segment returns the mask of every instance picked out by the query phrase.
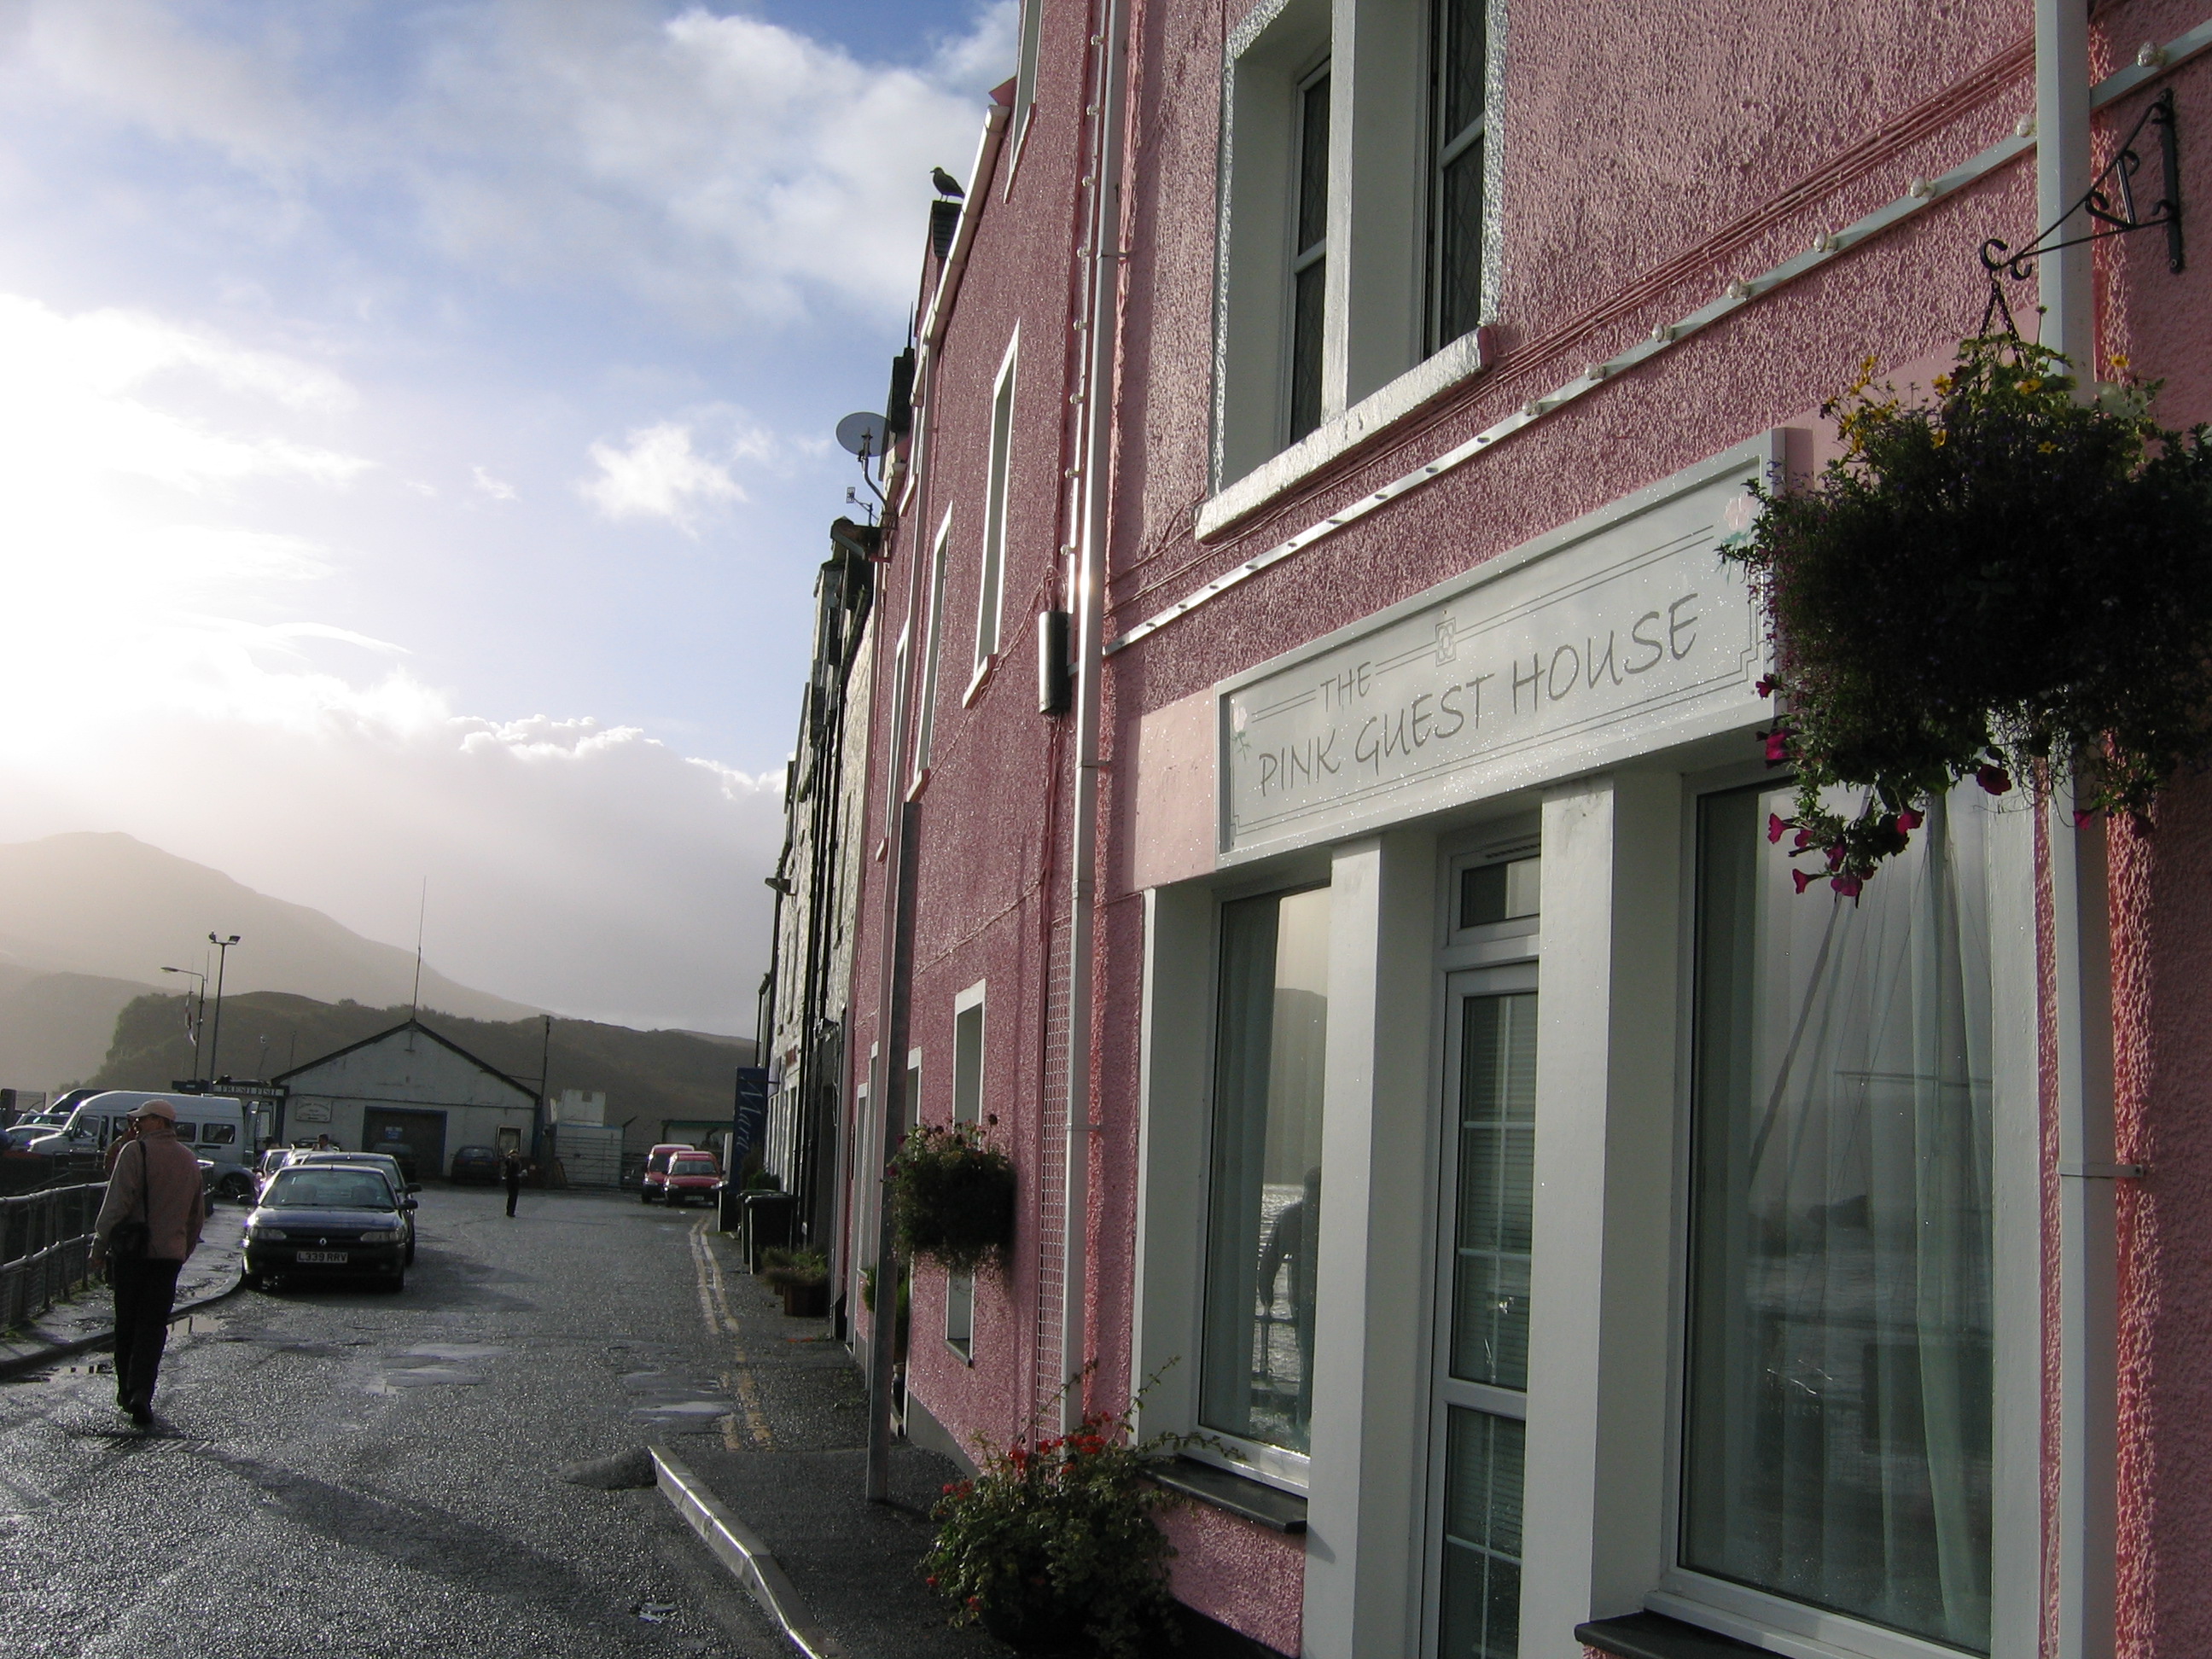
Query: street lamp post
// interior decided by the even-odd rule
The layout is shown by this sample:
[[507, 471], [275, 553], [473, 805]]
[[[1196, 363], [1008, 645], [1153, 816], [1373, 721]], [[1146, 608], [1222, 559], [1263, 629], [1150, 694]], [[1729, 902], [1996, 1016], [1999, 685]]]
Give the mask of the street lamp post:
[[210, 1036], [208, 1079], [211, 1085], [220, 1075], [217, 1066], [219, 1050], [224, 969], [227, 963], [227, 950], [240, 942], [238, 934], [222, 938], [211, 932], [208, 936], [209, 941], [217, 946], [219, 953], [214, 1022]]
[[[199, 1006], [198, 1018], [188, 1019], [188, 1024], [193, 1049], [192, 1066], [195, 1079], [198, 1078], [199, 1057], [198, 1046], [198, 1032], [205, 1014], [206, 975], [199, 971], [164, 965], [160, 970], [167, 974], [176, 974], [192, 977], [198, 981]], [[187, 999], [193, 994], [186, 993]]]

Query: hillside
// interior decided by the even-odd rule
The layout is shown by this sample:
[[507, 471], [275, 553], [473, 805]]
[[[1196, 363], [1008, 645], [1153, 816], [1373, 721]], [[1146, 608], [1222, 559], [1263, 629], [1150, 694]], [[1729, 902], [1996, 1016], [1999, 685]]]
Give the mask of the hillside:
[[118, 1013], [134, 998], [154, 994], [154, 987], [133, 981], [70, 973], [49, 973], [0, 963], [0, 1085], [54, 1092], [83, 1081], [100, 1066], [111, 1042]]
[[[734, 1068], [750, 1060], [751, 1043], [673, 1030], [646, 1031], [561, 1018], [553, 1023], [548, 1080], [552, 1095], [570, 1088], [605, 1092], [610, 1123], [634, 1121], [626, 1145], [650, 1144], [665, 1119], [726, 1118], [731, 1111]], [[407, 1006], [368, 1006], [356, 1002], [329, 1004], [299, 995], [258, 991], [224, 999], [220, 1060], [222, 1072], [239, 1079], [274, 1076], [404, 1021]], [[113, 1042], [93, 1084], [115, 1088], [161, 1089], [191, 1073], [193, 1054], [185, 1040], [181, 998], [149, 994], [127, 1004], [116, 1021]], [[538, 1082], [546, 1028], [541, 1018], [494, 1023], [424, 1011], [422, 1022], [482, 1060], [530, 1086]]]
[[[332, 1003], [349, 1000], [379, 1007], [409, 1000], [416, 968], [413, 951], [362, 937], [319, 911], [262, 895], [223, 874], [120, 834], [84, 832], [0, 846], [0, 965], [36, 973], [76, 975], [171, 988], [191, 982], [161, 973], [166, 964], [199, 970], [210, 952], [205, 937], [212, 930], [243, 937], [229, 954], [225, 987], [229, 993], [282, 991]], [[527, 1006], [458, 984], [426, 965], [420, 991], [422, 1006], [485, 1020], [512, 1021], [536, 1012]], [[39, 1086], [10, 1049], [0, 1048], [0, 1082]], [[71, 1020], [88, 1018], [82, 1000], [72, 1003]]]

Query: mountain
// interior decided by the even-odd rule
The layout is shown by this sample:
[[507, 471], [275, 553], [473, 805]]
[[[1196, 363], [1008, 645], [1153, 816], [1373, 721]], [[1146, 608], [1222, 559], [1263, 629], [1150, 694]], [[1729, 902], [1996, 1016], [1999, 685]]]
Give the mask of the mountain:
[[[575, 1089], [605, 1092], [609, 1123], [632, 1122], [624, 1143], [635, 1151], [652, 1145], [669, 1120], [726, 1120], [731, 1113], [734, 1068], [751, 1060], [750, 1042], [672, 1030], [643, 1031], [581, 1020], [556, 1018], [549, 1033], [542, 1018], [497, 1023], [425, 1012], [422, 1023], [511, 1077], [535, 1088], [544, 1055], [550, 1093]], [[372, 1008], [352, 1001], [330, 1005], [304, 996], [258, 991], [225, 999], [221, 1047], [221, 1069], [235, 1078], [271, 1077], [395, 1025], [409, 1017], [406, 1004]], [[161, 1089], [191, 1073], [193, 1056], [184, 1035], [182, 998], [155, 994], [130, 1001], [120, 1012], [106, 1059], [90, 1083], [113, 1088]]]
[[70, 973], [51, 974], [0, 963], [0, 1085], [53, 1092], [84, 1081], [101, 1063], [112, 1040], [119, 1012], [135, 998], [155, 994], [154, 987], [132, 981]]
[[[278, 990], [332, 1003], [349, 1000], [379, 1007], [409, 1000], [416, 968], [414, 953], [359, 936], [321, 912], [256, 892], [214, 869], [174, 856], [123, 834], [79, 832], [0, 846], [0, 966], [180, 989], [192, 981], [161, 973], [164, 965], [200, 969], [210, 930], [242, 937], [228, 955], [225, 994]], [[494, 1022], [528, 1018], [538, 1010], [456, 983], [425, 965], [420, 999], [423, 1006]], [[30, 1064], [0, 1037], [0, 1082], [34, 1084], [21, 1073]], [[93, 999], [70, 1004], [75, 1012], [92, 1006]]]

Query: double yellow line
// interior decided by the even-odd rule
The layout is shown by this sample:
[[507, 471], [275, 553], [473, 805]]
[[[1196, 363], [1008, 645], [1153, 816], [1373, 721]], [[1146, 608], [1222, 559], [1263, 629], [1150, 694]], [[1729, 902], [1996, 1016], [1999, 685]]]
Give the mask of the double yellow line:
[[709, 1214], [702, 1214], [690, 1233], [701, 1313], [711, 1337], [729, 1337], [733, 1369], [720, 1375], [720, 1382], [736, 1396], [740, 1411], [717, 1419], [728, 1449], [737, 1451], [749, 1449], [738, 1432], [740, 1419], [753, 1449], [769, 1449], [774, 1440], [760, 1403], [757, 1388], [747, 1354], [738, 1337], [740, 1328], [728, 1304], [723, 1273], [707, 1237]]

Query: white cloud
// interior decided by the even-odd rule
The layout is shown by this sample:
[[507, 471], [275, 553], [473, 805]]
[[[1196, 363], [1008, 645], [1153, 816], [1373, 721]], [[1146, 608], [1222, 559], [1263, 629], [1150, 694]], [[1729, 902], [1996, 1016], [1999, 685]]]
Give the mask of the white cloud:
[[602, 441], [592, 444], [587, 453], [599, 471], [578, 483], [579, 491], [610, 519], [659, 518], [690, 532], [701, 507], [744, 501], [747, 495], [722, 465], [694, 452], [691, 428], [671, 421], [629, 432], [626, 448], [617, 448]]
[[923, 243], [933, 163], [963, 173], [974, 153], [988, 88], [1012, 73], [1016, 0], [986, 0], [963, 32], [915, 65], [884, 65], [757, 17], [635, 0], [561, 5], [501, 0], [441, 8], [426, 50], [374, 104], [317, 85], [354, 46], [346, 12], [291, 11], [258, 33], [234, 26], [227, 38], [143, 0], [22, 0], [14, 61], [34, 85], [156, 133], [216, 147], [255, 180], [252, 216], [265, 224], [301, 206], [309, 179], [396, 183], [414, 200], [421, 234], [447, 256], [533, 286], [605, 280], [718, 331], [804, 314], [828, 300], [889, 320], [911, 302]]
[[471, 468], [473, 482], [481, 491], [495, 501], [507, 501], [517, 500], [517, 492], [513, 485], [494, 476], [483, 465], [477, 465]]

